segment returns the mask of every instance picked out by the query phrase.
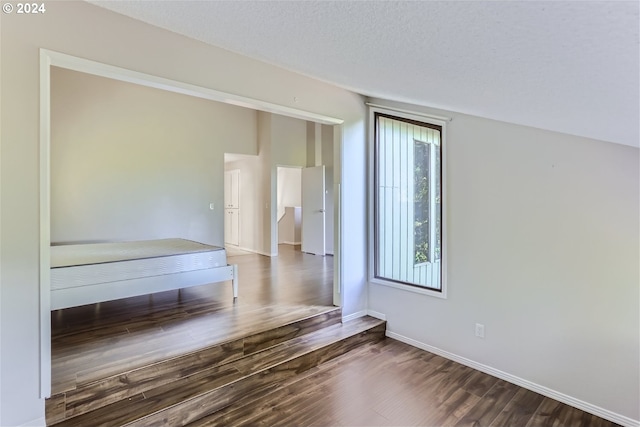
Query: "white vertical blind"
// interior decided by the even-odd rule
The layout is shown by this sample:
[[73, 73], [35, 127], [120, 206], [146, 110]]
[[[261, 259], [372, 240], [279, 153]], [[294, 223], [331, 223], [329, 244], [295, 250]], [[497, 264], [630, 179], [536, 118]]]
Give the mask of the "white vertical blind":
[[[440, 155], [440, 131], [430, 126], [422, 126], [409, 121], [376, 115], [376, 234], [377, 238], [376, 277], [441, 290], [440, 260], [435, 257], [436, 237], [436, 216], [441, 212], [436, 208], [437, 182], [435, 178], [436, 168], [436, 157]], [[416, 225], [415, 210], [415, 180], [416, 176], [415, 153], [416, 144], [426, 144], [429, 151], [428, 164], [420, 166], [427, 169], [429, 206], [428, 229], [428, 262], [416, 263], [415, 229]]]

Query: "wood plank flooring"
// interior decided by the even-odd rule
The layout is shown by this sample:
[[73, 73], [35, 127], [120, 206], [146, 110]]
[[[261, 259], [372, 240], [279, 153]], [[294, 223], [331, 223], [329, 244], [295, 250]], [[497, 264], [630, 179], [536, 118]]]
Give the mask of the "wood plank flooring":
[[129, 400], [125, 399], [77, 417], [62, 422], [59, 427], [105, 426], [180, 426], [243, 400], [249, 395], [257, 396], [268, 392], [284, 381], [368, 342], [376, 342], [384, 338], [385, 323], [377, 319], [363, 317], [343, 324], [334, 324], [287, 341], [265, 350], [229, 362], [221, 366], [213, 365], [204, 370], [143, 392], [140, 399]]
[[234, 426], [387, 426], [519, 427], [574, 426], [615, 427], [615, 424], [525, 389], [443, 358], [388, 338], [381, 342], [363, 346], [296, 377], [268, 395], [254, 400], [251, 404], [237, 408], [231, 407], [192, 423], [189, 427]]
[[[615, 424], [441, 357], [390, 339], [354, 348], [348, 353], [282, 382], [267, 395], [249, 392], [245, 396], [246, 406], [231, 406], [191, 424], [192, 427], [217, 426], [398, 426], [572, 426], [614, 427]], [[230, 258], [230, 262], [240, 264], [240, 296], [236, 303], [232, 302], [231, 287], [226, 284], [216, 284], [91, 305], [52, 312], [52, 362], [54, 393], [70, 390], [104, 377], [159, 361], [176, 354], [192, 352], [212, 342], [229, 339], [248, 330], [269, 329], [271, 325], [325, 310], [332, 304], [333, 258], [302, 254], [297, 247], [280, 246], [280, 257], [270, 258], [252, 254]], [[49, 411], [64, 410], [65, 399], [52, 399], [47, 406]], [[126, 381], [138, 382], [144, 379], [134, 378]], [[285, 329], [275, 335], [288, 333]]]
[[238, 264], [240, 281], [239, 297], [234, 304], [230, 284], [220, 283], [77, 307], [52, 312], [52, 392], [55, 394], [74, 389], [80, 385], [186, 353], [243, 335], [248, 331], [265, 330], [282, 323], [306, 317], [326, 310], [332, 304], [333, 258], [314, 256], [300, 252], [299, 246], [281, 245], [279, 257], [270, 258], [254, 254], [230, 257], [228, 262]]

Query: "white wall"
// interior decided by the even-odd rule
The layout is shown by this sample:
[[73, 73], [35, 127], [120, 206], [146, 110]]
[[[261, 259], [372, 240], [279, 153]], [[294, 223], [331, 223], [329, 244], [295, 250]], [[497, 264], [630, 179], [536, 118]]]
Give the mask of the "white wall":
[[334, 212], [334, 159], [333, 126], [327, 125], [322, 125], [321, 131], [322, 147], [322, 162], [325, 166], [325, 209], [327, 213], [325, 216], [325, 228], [326, 232], [325, 241], [325, 248], [327, 253], [333, 255], [334, 253], [334, 218], [332, 213]]
[[334, 211], [334, 175], [336, 171], [334, 167], [335, 160], [334, 127], [329, 125], [322, 125], [311, 122], [307, 122], [307, 167], [325, 165], [325, 209], [327, 213], [325, 216], [325, 249], [327, 254], [334, 255], [334, 233], [336, 232], [335, 225]]
[[[2, 294], [0, 313], [0, 374], [3, 380], [0, 386], [1, 426], [11, 426], [44, 419], [44, 401], [39, 398], [39, 335], [39, 48], [45, 48], [112, 65], [299, 109], [344, 119], [345, 123], [337, 148], [358, 151], [364, 144], [364, 108], [361, 97], [345, 90], [156, 28], [83, 2], [51, 2], [45, 14], [27, 17], [14, 14], [0, 16], [0, 67], [2, 94], [0, 101], [0, 266], [0, 287]], [[347, 315], [364, 309], [365, 271], [363, 264], [353, 260], [361, 257], [364, 241], [364, 224], [359, 220], [349, 225], [356, 232], [344, 240], [344, 297], [343, 312]], [[342, 183], [344, 196], [352, 196], [340, 208], [360, 219], [365, 215], [363, 175]], [[351, 161], [364, 173], [364, 156]]]
[[[257, 154], [257, 113], [252, 110], [68, 70], [52, 67], [51, 80], [51, 241], [59, 242], [152, 239], [156, 238], [179, 237], [217, 245], [223, 245], [223, 152]], [[209, 210], [209, 204], [213, 202], [219, 209]]]
[[[262, 236], [261, 244], [258, 248], [258, 252], [269, 256], [277, 254], [271, 242], [276, 225], [273, 220], [275, 208], [271, 195], [275, 193], [275, 168], [272, 167], [272, 140], [271, 136], [272, 114], [263, 112], [258, 112], [258, 135], [259, 157], [261, 164], [261, 176], [257, 186], [262, 202], [260, 206], [260, 220]], [[240, 226], [242, 229], [242, 222]]]
[[284, 206], [301, 206], [301, 168], [306, 166], [307, 149], [306, 144], [306, 121], [271, 114], [271, 134], [272, 166], [276, 171], [276, 178], [274, 183], [276, 187], [275, 193], [277, 202], [276, 211], [276, 221], [284, 212]]
[[281, 166], [292, 166], [305, 167], [307, 155], [306, 138], [306, 121], [275, 114], [270, 114], [271, 123], [272, 155], [272, 159], [274, 167]]
[[279, 220], [284, 214], [285, 207], [301, 207], [301, 168], [285, 167], [277, 167], [277, 193], [278, 215]]
[[277, 239], [275, 239], [277, 227], [277, 173], [279, 165], [304, 166], [306, 162], [306, 121], [264, 112], [258, 112], [258, 156], [254, 157], [249, 156], [232, 162], [227, 162], [224, 166], [226, 170], [237, 169], [241, 170], [240, 201], [240, 242], [239, 247], [265, 255], [269, 256], [277, 254]]
[[284, 244], [297, 245], [301, 244], [301, 207], [295, 207], [287, 206], [285, 209], [285, 213], [278, 223], [278, 244]]
[[336, 268], [336, 274], [341, 278], [340, 282], [348, 285], [342, 287], [343, 314], [354, 313], [367, 304], [367, 276], [363, 277], [356, 271], [367, 271], [367, 193], [366, 166], [367, 153], [366, 134], [365, 129], [357, 125], [344, 125], [337, 133], [334, 138], [334, 142], [346, 139], [353, 141], [349, 144], [344, 144], [337, 149], [338, 161], [333, 164], [338, 173], [333, 176], [340, 176], [342, 181], [334, 182], [335, 195], [339, 193], [341, 206], [338, 213], [341, 221], [336, 220], [336, 224], [340, 224], [340, 229], [334, 233], [334, 238], [341, 236], [341, 246], [338, 253], [334, 245], [334, 251], [339, 259]]
[[[448, 299], [441, 299], [374, 284], [369, 288], [369, 309], [386, 314], [390, 333], [452, 353], [633, 420], [639, 420], [640, 347], [639, 302], [639, 149], [463, 115], [435, 111], [453, 117], [447, 128], [447, 190], [444, 196], [446, 204]], [[480, 339], [473, 335], [476, 321], [486, 326], [486, 339]]]
[[[275, 114], [270, 114], [271, 160], [271, 200], [277, 201], [277, 170], [279, 166], [295, 166], [302, 167], [306, 166], [307, 155], [306, 138], [306, 132], [307, 122], [302, 120], [296, 119]], [[275, 202], [271, 207], [270, 217], [271, 221], [271, 254], [278, 254], [277, 223], [278, 218], [277, 211], [277, 202]]]
[[241, 160], [225, 163], [225, 170], [231, 170], [236, 169], [240, 170], [240, 199], [239, 220], [240, 224], [239, 243], [239, 247], [267, 255], [270, 255], [263, 251], [265, 233], [263, 229], [263, 216], [268, 214], [264, 204], [268, 202], [263, 191], [262, 185], [265, 172], [263, 163], [261, 158], [257, 156], [248, 156]]

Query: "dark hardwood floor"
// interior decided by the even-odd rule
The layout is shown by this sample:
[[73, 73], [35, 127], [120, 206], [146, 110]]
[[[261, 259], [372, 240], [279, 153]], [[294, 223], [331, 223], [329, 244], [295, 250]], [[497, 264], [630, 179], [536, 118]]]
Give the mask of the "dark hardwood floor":
[[[615, 424], [433, 354], [387, 338], [381, 342], [364, 345], [286, 381], [269, 394], [257, 397], [248, 407], [231, 407], [192, 423], [191, 427], [216, 426], [516, 426], [580, 426], [611, 427]], [[61, 393], [106, 377], [240, 336], [248, 331], [267, 330], [273, 326], [327, 310], [332, 302], [333, 258], [302, 254], [298, 248], [282, 245], [278, 257], [270, 258], [253, 254], [230, 257], [229, 262], [239, 264], [240, 296], [234, 304], [230, 284], [215, 284], [102, 303], [52, 312], [52, 349], [53, 393]]]
[[76, 385], [89, 382], [233, 338], [249, 331], [267, 328], [271, 325], [301, 318], [324, 310], [332, 304], [333, 258], [316, 256], [302, 253], [299, 246], [280, 245], [280, 256], [271, 258], [255, 254], [229, 257], [229, 262], [239, 265], [239, 297], [234, 304], [230, 284], [219, 283], [71, 308], [52, 312], [52, 394], [73, 389]]
[[253, 402], [249, 407], [228, 409], [190, 424], [191, 427], [219, 426], [462, 426], [540, 427], [544, 426], [611, 427], [615, 424], [517, 386], [433, 354], [388, 338], [378, 343], [365, 345], [309, 371], [297, 377], [274, 392]]

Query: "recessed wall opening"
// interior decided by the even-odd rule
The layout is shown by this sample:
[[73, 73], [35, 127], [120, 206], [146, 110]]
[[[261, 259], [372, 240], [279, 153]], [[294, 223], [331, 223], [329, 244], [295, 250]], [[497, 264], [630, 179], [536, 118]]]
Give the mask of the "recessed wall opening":
[[[234, 96], [82, 60], [53, 52], [42, 51], [41, 82], [42, 133], [41, 154], [41, 397], [51, 395], [51, 345], [62, 329], [81, 335], [83, 319], [92, 318], [103, 332], [135, 317], [142, 318], [155, 310], [214, 301], [224, 301], [211, 312], [233, 302], [230, 286], [206, 285], [69, 308], [51, 312], [49, 247], [54, 244], [125, 241], [166, 238], [171, 235], [224, 247], [224, 206], [225, 152], [254, 157], [258, 156], [259, 122], [272, 115], [275, 121], [299, 121], [305, 137], [307, 124], [321, 119], [331, 129], [342, 121], [305, 112], [282, 109], [298, 117], [280, 116], [278, 106], [247, 99], [241, 101], [260, 110], [232, 105], [240, 102]], [[262, 282], [271, 284], [261, 288], [241, 287], [239, 301], [268, 306], [280, 300], [301, 307], [317, 304], [337, 305], [333, 269], [322, 256], [317, 258], [323, 290], [307, 294], [303, 288], [288, 291], [274, 285], [274, 278], [267, 273]], [[254, 274], [248, 272], [258, 259], [263, 270], [296, 261], [283, 256], [275, 260], [254, 251], [244, 265], [249, 283]], [[133, 345], [133, 329], [127, 331], [120, 341], [123, 346]], [[276, 191], [267, 195], [266, 212], [275, 206]], [[64, 377], [53, 384], [54, 392], [64, 390]], [[239, 270], [244, 271], [242, 257], [235, 255]], [[131, 97], [153, 101], [135, 103]], [[276, 240], [268, 243], [277, 247], [277, 233], [271, 233]], [[155, 337], [160, 341], [167, 339], [176, 344], [175, 338]], [[184, 339], [185, 349], [194, 344]], [[270, 230], [276, 226], [265, 220]], [[277, 166], [273, 163], [272, 174], [276, 174]], [[270, 181], [275, 189], [276, 177]], [[306, 137], [301, 144], [306, 149]]]

